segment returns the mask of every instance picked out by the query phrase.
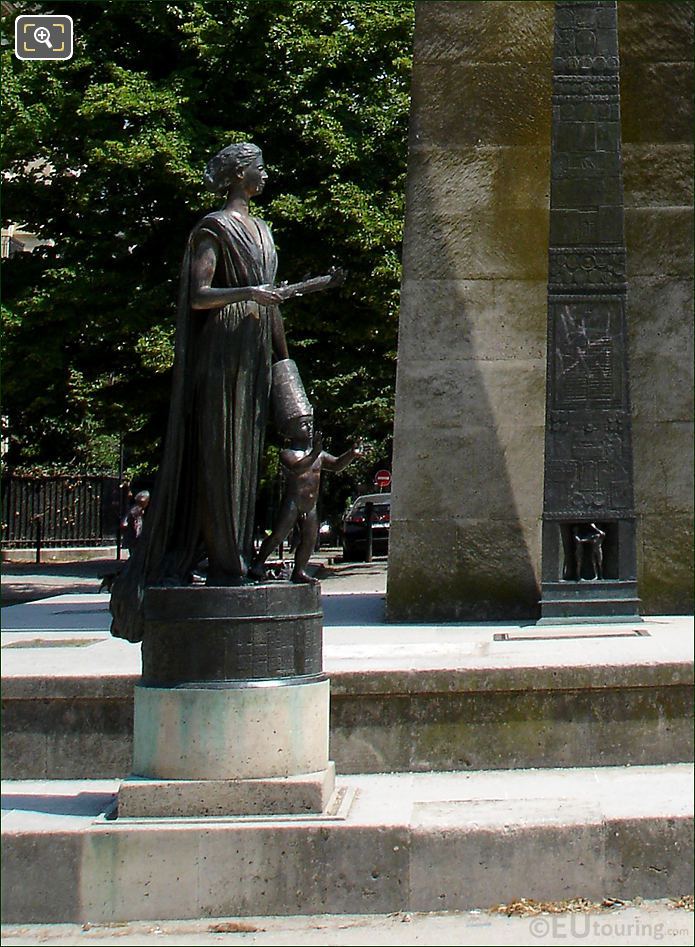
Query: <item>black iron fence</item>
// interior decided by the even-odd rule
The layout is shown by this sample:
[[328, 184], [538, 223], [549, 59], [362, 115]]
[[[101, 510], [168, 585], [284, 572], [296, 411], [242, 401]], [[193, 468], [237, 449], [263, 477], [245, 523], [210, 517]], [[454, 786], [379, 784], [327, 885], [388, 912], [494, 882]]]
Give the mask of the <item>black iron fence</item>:
[[2, 527], [0, 542], [2, 548], [15, 548], [108, 545], [115, 543], [118, 533], [122, 500], [118, 477], [93, 475], [51, 476], [37, 478], [6, 475], [2, 477], [2, 496], [1, 505]]

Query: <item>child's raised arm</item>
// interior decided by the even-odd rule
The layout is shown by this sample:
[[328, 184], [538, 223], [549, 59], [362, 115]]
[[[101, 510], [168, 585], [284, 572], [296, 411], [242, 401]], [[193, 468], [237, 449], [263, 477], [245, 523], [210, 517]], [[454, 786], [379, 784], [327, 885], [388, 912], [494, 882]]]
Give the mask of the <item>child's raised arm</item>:
[[355, 459], [363, 455], [364, 451], [361, 439], [358, 443], [338, 457], [332, 455], [324, 452], [322, 458], [322, 465], [324, 469], [335, 472], [339, 472], [344, 469]]

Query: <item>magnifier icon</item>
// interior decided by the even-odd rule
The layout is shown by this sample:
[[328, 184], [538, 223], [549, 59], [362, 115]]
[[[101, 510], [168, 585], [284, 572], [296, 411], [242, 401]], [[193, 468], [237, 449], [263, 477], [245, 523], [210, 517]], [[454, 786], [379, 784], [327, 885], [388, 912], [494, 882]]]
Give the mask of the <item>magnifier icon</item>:
[[45, 27], [37, 27], [34, 33], [34, 40], [38, 43], [45, 44], [51, 51], [53, 48], [50, 38], [50, 31]]

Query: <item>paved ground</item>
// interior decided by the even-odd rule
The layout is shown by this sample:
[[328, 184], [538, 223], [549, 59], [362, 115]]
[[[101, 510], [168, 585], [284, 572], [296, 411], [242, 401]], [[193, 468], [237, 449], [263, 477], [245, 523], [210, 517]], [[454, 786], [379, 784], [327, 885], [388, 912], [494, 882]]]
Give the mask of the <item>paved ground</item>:
[[[559, 676], [581, 674], [586, 686], [587, 675], [616, 680], [632, 672], [652, 680], [656, 674], [671, 680], [672, 668], [687, 668], [693, 659], [692, 616], [650, 617], [641, 624], [544, 627], [541, 634], [535, 625], [476, 623], [390, 625], [383, 620], [384, 594], [376, 591], [361, 593], [350, 591], [336, 579], [322, 582], [324, 619], [324, 669], [332, 676], [345, 673], [361, 676], [386, 672], [410, 675], [427, 671], [470, 677], [469, 685], [481, 675], [513, 675], [517, 686], [528, 686], [525, 675], [531, 671], [537, 684], [540, 671], [558, 686]], [[83, 682], [137, 676], [140, 670], [140, 650], [127, 642], [109, 636], [108, 594], [65, 594], [2, 609], [3, 685], [8, 688], [13, 680], [37, 677], [54, 680], [77, 677]], [[384, 577], [369, 573], [362, 580], [376, 584]], [[357, 577], [346, 576], [345, 583], [357, 582]]]
[[[2, 562], [1, 591], [2, 605], [7, 606], [29, 602], [60, 594], [95, 592], [99, 590], [103, 576], [113, 574], [125, 565], [126, 559], [118, 561], [112, 556], [84, 560], [36, 563], [7, 561]], [[324, 549], [311, 560], [321, 578], [324, 588], [335, 587], [336, 591], [384, 592], [386, 587], [386, 558], [375, 559], [372, 563], [341, 563], [339, 548]]]
[[41, 925], [3, 926], [0, 944], [5, 945], [58, 945], [62, 947], [102, 945], [215, 945], [288, 945], [362, 947], [373, 945], [420, 945], [427, 947], [510, 945], [516, 946], [577, 944], [594, 945], [692, 945], [694, 932], [692, 911], [680, 909], [671, 901], [635, 903], [590, 913], [544, 913], [523, 917], [477, 912], [436, 914], [354, 915], [332, 915], [297, 917], [270, 917], [168, 922], [140, 922], [105, 927], [97, 925]]
[[41, 564], [18, 562], [2, 562], [1, 591], [2, 605], [6, 606], [24, 603], [68, 592], [73, 593], [97, 592], [101, 583], [101, 576], [118, 568], [118, 563], [113, 559], [100, 559], [83, 562], [65, 562]]

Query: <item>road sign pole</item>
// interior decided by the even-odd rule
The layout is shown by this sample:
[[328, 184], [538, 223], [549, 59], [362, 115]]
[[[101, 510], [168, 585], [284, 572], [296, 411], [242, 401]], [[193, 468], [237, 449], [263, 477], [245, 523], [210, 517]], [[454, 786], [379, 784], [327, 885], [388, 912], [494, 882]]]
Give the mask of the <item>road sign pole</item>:
[[373, 558], [373, 529], [374, 507], [373, 502], [369, 501], [365, 503], [366, 542], [365, 559], [366, 562], [371, 562]]

